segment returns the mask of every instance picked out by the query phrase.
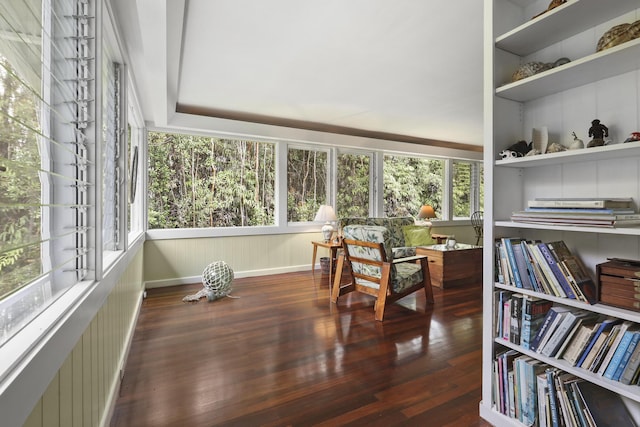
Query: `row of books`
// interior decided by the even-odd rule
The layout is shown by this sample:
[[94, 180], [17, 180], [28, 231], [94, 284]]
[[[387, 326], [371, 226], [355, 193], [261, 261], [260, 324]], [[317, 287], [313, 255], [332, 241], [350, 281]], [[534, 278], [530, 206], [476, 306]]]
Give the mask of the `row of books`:
[[527, 426], [546, 427], [577, 426], [582, 427], [603, 426], [607, 425], [623, 427], [636, 425], [619, 395], [613, 392], [581, 379], [513, 350], [506, 350], [496, 356], [493, 365], [493, 393], [494, 405], [497, 410]]
[[568, 225], [612, 228], [636, 226], [640, 225], [640, 214], [634, 209], [633, 198], [604, 198], [600, 199], [584, 198], [540, 198], [533, 200], [529, 200], [524, 211], [512, 212], [511, 221], [549, 225]]
[[597, 303], [597, 290], [596, 283], [592, 278], [579, 258], [572, 253], [563, 241], [557, 241], [545, 243], [516, 237], [496, 239], [496, 280], [500, 283], [556, 296], [579, 300], [593, 304]]
[[497, 310], [496, 329], [496, 336], [546, 357], [564, 360], [573, 366], [581, 368], [611, 380], [630, 385], [639, 385], [640, 379], [640, 327], [635, 323], [605, 316], [585, 310], [562, 306], [551, 306], [549, 301], [517, 293], [511, 293], [507, 291], [496, 291]]

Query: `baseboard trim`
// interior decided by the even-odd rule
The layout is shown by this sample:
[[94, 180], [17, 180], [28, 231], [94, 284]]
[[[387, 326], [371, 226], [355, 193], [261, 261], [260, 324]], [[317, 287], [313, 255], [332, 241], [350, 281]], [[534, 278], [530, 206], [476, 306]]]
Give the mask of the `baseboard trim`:
[[[282, 267], [234, 272], [234, 278], [240, 278], [279, 274], [309, 270], [311, 266], [307, 265], [302, 265]], [[144, 286], [145, 289], [149, 289], [167, 287], [171, 286], [193, 284], [202, 282], [202, 275], [191, 276], [167, 279], [145, 281]]]

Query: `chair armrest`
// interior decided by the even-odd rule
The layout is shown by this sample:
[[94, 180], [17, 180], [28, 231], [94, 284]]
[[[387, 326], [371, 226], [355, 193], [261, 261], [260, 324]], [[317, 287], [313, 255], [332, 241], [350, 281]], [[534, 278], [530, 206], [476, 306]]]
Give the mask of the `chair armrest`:
[[429, 258], [425, 255], [415, 255], [417, 256], [413, 256], [395, 259], [392, 261], [392, 265], [393, 264], [408, 262], [414, 262], [420, 260]]

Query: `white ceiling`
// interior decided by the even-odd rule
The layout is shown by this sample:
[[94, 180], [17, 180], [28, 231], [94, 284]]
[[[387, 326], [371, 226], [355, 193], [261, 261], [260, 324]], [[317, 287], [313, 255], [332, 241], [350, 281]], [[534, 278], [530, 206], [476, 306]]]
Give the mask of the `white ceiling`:
[[482, 146], [482, 0], [435, 1], [425, 0], [113, 0], [124, 36], [145, 121], [155, 126], [171, 126], [177, 112], [319, 130], [391, 134], [427, 144], [432, 140]]

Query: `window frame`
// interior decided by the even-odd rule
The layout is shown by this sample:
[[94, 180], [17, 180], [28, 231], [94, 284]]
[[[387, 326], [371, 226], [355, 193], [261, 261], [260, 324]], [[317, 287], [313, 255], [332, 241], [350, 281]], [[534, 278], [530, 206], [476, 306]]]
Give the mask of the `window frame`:
[[[443, 194], [443, 215], [438, 221], [438, 226], [453, 226], [470, 224], [470, 218], [452, 218], [451, 209], [452, 178], [453, 160], [459, 160], [478, 165], [478, 171], [483, 160], [437, 156], [411, 151], [388, 150], [377, 148], [362, 148], [339, 144], [322, 143], [298, 140], [293, 141], [282, 138], [249, 136], [238, 133], [222, 133], [214, 131], [189, 131], [182, 129], [150, 127], [146, 131], [174, 133], [182, 133], [210, 137], [248, 139], [258, 142], [270, 142], [275, 144], [276, 154], [276, 189], [275, 224], [271, 226], [257, 226], [167, 229], [146, 229], [145, 235], [147, 240], [179, 239], [257, 235], [292, 234], [299, 233], [318, 232], [321, 225], [312, 221], [304, 222], [287, 222], [287, 157], [289, 148], [328, 151], [328, 161], [330, 173], [328, 179], [330, 205], [335, 206], [336, 194], [336, 165], [338, 153], [366, 154], [372, 156], [373, 164], [370, 173], [370, 207], [369, 216], [382, 216], [384, 211], [382, 197], [378, 196], [383, 194], [383, 159], [386, 154], [417, 157], [444, 161], [445, 172]], [[142, 170], [148, 170], [146, 161]], [[149, 178], [145, 172], [145, 180]]]

